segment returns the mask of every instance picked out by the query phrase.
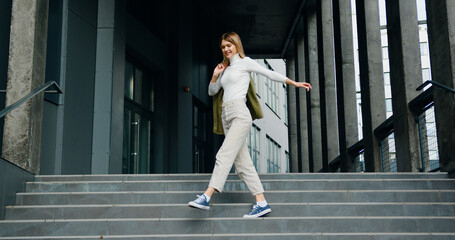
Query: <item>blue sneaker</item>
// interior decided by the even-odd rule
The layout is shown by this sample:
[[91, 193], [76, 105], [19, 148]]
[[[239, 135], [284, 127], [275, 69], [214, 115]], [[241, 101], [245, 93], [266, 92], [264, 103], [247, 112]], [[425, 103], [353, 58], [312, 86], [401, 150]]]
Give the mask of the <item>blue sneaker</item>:
[[245, 218], [257, 218], [265, 215], [271, 212], [271, 209], [269, 205], [268, 204], [264, 207], [260, 207], [257, 203], [255, 204], [254, 205], [252, 211], [250, 213], [243, 216]]
[[209, 202], [208, 202], [206, 198], [203, 194], [201, 195], [197, 195], [197, 199], [194, 200], [189, 202], [188, 204], [191, 208], [192, 207], [205, 210], [209, 210], [210, 208]]

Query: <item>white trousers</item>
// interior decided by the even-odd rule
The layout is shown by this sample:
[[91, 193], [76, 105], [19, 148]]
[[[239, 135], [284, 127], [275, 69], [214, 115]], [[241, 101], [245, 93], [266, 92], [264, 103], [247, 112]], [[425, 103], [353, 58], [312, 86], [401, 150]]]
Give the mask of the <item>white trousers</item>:
[[253, 163], [249, 154], [246, 139], [249, 134], [252, 124], [252, 120], [250, 112], [245, 103], [247, 99], [241, 98], [243, 99], [236, 99], [223, 103], [222, 108], [222, 121], [225, 137], [223, 143], [216, 156], [216, 161], [212, 176], [210, 181], [209, 186], [215, 188], [218, 192], [222, 192], [225, 182], [232, 167], [234, 165], [240, 178], [246, 185], [253, 196], [264, 192], [262, 185]]

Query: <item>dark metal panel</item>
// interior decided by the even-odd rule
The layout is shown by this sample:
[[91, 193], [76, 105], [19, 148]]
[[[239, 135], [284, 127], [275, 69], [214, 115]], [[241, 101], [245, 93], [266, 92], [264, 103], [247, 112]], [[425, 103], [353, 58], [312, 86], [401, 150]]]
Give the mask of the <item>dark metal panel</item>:
[[[12, 0], [5, 0], [0, 2], [0, 89], [6, 89], [7, 83], [8, 60], [9, 54], [10, 27], [11, 21], [11, 14]], [[3, 117], [0, 121], [0, 144], [2, 143], [3, 137], [3, 128], [4, 120]], [[0, 94], [0, 108], [3, 109], [5, 105], [5, 101], [6, 95], [4, 94]], [[0, 149], [0, 154], [2, 153], [2, 149]]]
[[32, 173], [20, 168], [6, 160], [0, 157], [0, 219], [4, 219], [5, 215], [5, 206], [10, 205], [14, 205], [16, 200], [16, 192], [25, 192], [26, 184], [25, 186], [26, 181], [32, 181], [34, 177]]
[[[62, 174], [73, 174], [91, 173], [92, 142], [93, 126], [94, 79], [95, 75], [96, 43], [96, 27], [91, 25], [74, 12], [70, 10], [68, 15], [67, 56], [65, 87], [63, 143], [63, 153]], [[89, 9], [86, 11], [97, 11], [97, 9]]]

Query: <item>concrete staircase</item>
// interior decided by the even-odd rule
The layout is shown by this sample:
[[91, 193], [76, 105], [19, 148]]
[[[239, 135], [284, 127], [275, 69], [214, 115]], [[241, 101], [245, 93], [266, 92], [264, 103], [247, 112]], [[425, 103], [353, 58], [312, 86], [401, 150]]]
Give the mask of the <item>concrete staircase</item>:
[[378, 173], [338, 174], [271, 174], [261, 175], [267, 199], [272, 208], [272, 213], [261, 219], [243, 219], [242, 215], [250, 211], [253, 199], [241, 181], [234, 175], [230, 176], [223, 193], [214, 195], [211, 210], [206, 211], [189, 208], [187, 202], [192, 200], [206, 188], [210, 174], [164, 175], [88, 175], [66, 176], [36, 176], [36, 181], [27, 183], [27, 192], [17, 194], [16, 206], [7, 206], [6, 220], [0, 222], [0, 239], [137, 239], [234, 240], [296, 239], [311, 240], [355, 240], [362, 239], [385, 240], [426, 240], [430, 239], [445, 240], [455, 239], [455, 179], [449, 179], [445, 173], [400, 173], [396, 174]]

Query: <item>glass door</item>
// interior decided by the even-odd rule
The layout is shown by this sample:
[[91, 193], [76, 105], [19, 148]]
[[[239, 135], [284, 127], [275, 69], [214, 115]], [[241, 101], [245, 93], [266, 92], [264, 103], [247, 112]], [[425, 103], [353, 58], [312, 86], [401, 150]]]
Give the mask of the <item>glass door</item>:
[[150, 173], [151, 153], [152, 153], [151, 144], [152, 134], [151, 119], [143, 115], [131, 108], [130, 103], [125, 103], [124, 120], [124, 129], [123, 172], [125, 174], [139, 174]]
[[206, 144], [207, 138], [207, 126], [206, 122], [207, 112], [207, 107], [202, 103], [194, 97], [193, 101], [194, 105], [193, 106], [193, 173], [203, 173], [211, 170], [212, 169], [207, 169], [206, 165], [208, 164], [207, 159], [207, 142]]
[[150, 173], [153, 157], [153, 132], [154, 100], [153, 75], [149, 72], [145, 71], [126, 60], [125, 73], [125, 89], [124, 112], [123, 156], [122, 173], [127, 174], [141, 174]]

